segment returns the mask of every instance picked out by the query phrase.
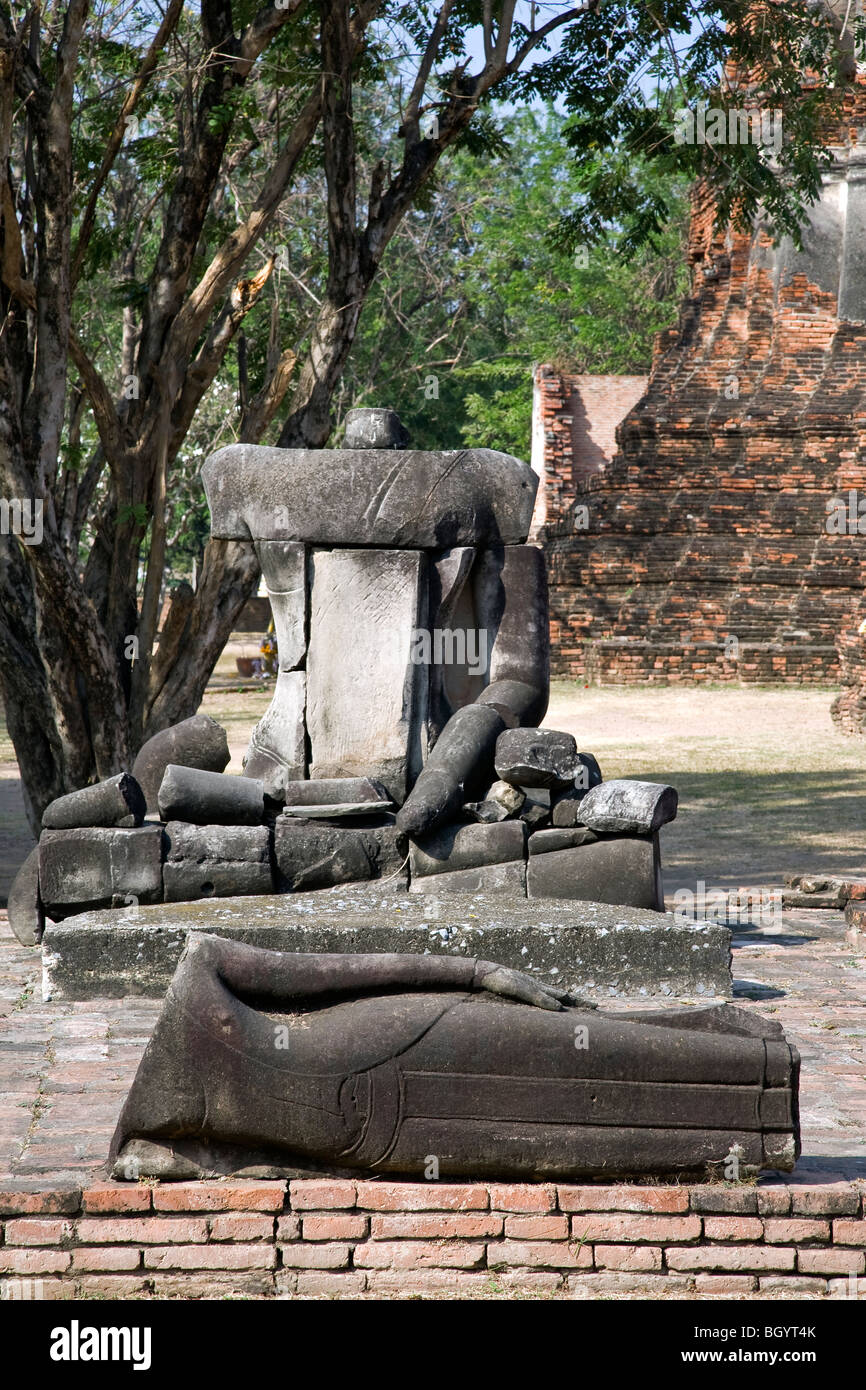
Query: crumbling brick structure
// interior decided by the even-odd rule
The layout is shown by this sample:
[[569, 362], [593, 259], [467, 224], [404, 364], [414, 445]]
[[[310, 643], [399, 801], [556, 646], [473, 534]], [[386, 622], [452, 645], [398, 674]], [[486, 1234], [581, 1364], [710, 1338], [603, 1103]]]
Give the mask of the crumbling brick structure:
[[866, 88], [861, 77], [846, 98], [844, 127], [833, 138], [833, 159], [798, 253], [787, 239], [774, 248], [764, 228], [714, 235], [712, 203], [704, 192], [695, 195], [689, 251], [693, 282], [676, 327], [659, 336], [648, 388], [617, 430], [618, 452], [599, 472], [576, 478], [572, 496], [549, 494], [547, 516], [538, 534], [549, 559], [553, 669], [563, 675], [608, 682], [729, 680], [816, 683], [839, 679], [838, 637], [859, 624], [866, 574], [866, 515], [859, 530], [858, 500], [866, 500]]

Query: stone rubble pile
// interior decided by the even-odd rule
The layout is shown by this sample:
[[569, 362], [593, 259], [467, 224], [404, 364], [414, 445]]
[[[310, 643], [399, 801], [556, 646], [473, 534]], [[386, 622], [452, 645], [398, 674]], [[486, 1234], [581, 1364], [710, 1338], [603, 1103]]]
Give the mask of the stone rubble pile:
[[676, 816], [677, 794], [670, 786], [630, 780], [604, 781], [595, 757], [579, 752], [571, 734], [536, 728], [508, 729], [496, 742], [492, 769], [497, 775], [480, 801], [466, 801], [452, 819], [414, 840], [399, 831], [394, 804], [382, 784], [371, 778], [308, 779], [285, 784], [286, 804], [266, 796], [261, 779], [229, 775], [195, 765], [212, 759], [201, 743], [204, 731], [212, 747], [218, 725], [204, 730], [199, 718], [159, 735], [142, 749], [138, 760], [153, 772], [160, 749], [186, 761], [165, 763], [156, 797], [158, 815], [147, 814], [143, 787], [127, 772], [54, 801], [44, 812], [41, 838], [16, 879], [9, 901], [10, 923], [22, 944], [40, 941], [46, 917], [56, 921], [98, 908], [313, 890], [383, 878], [396, 879], [414, 893], [508, 892], [520, 896], [576, 899], [663, 910], [658, 834], [661, 826]]

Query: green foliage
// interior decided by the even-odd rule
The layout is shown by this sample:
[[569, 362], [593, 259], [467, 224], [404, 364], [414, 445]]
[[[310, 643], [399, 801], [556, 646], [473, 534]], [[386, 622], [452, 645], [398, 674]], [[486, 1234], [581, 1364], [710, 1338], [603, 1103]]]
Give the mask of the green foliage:
[[656, 174], [646, 163], [637, 174], [642, 198], [665, 204], [669, 220], [658, 225], [652, 238], [625, 255], [617, 245], [618, 226], [600, 227], [606, 238], [576, 252], [560, 230], [581, 195], [581, 172], [568, 157], [562, 141], [568, 118], [551, 108], [498, 117], [504, 145], [495, 158], [459, 150], [441, 166], [438, 188], [427, 211], [409, 216], [391, 246], [366, 305], [346, 377], [341, 410], [355, 404], [389, 404], [399, 411], [416, 445], [437, 448], [485, 445], [529, 457], [533, 365], [546, 361], [572, 372], [643, 373], [649, 369], [654, 334], [673, 323], [687, 280], [683, 251], [687, 220], [686, 186], [680, 176]]

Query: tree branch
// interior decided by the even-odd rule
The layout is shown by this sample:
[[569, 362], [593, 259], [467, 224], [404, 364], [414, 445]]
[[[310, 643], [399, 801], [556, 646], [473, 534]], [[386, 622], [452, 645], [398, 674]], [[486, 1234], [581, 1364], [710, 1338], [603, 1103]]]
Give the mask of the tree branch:
[[113, 130], [108, 140], [101, 164], [93, 183], [82, 218], [79, 233], [73, 253], [71, 279], [73, 290], [77, 284], [94, 223], [98, 199], [108, 175], [123, 141], [127, 120], [134, 110], [140, 96], [155, 70], [157, 59], [169, 36], [176, 26], [183, 9], [183, 0], [172, 0], [126, 97]]

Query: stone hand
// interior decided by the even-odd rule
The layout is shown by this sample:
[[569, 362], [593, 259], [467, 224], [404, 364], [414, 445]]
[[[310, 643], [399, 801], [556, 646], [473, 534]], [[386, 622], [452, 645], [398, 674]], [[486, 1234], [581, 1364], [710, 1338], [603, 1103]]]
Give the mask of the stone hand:
[[561, 1011], [569, 1000], [568, 992], [543, 984], [527, 974], [487, 962], [480, 962], [475, 975], [481, 988], [491, 993], [548, 1010]]

